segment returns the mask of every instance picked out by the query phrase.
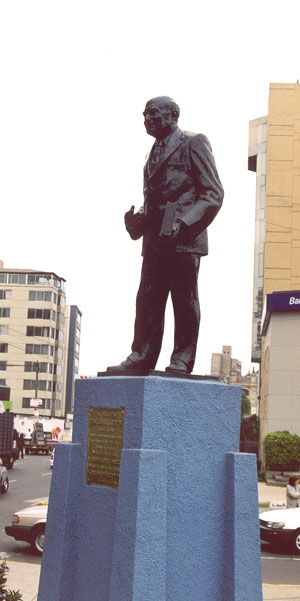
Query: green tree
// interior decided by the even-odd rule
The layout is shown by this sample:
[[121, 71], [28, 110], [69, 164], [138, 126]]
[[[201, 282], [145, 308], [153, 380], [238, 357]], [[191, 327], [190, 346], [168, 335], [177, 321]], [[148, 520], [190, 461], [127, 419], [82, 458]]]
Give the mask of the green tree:
[[298, 471], [300, 464], [300, 437], [295, 434], [291, 434], [287, 431], [278, 431], [274, 432], [271, 432], [266, 435], [264, 439], [264, 455], [266, 468], [270, 470], [291, 471]]
[[241, 417], [243, 418], [250, 415], [251, 413], [251, 405], [250, 401], [248, 397], [244, 391], [242, 391], [241, 410]]

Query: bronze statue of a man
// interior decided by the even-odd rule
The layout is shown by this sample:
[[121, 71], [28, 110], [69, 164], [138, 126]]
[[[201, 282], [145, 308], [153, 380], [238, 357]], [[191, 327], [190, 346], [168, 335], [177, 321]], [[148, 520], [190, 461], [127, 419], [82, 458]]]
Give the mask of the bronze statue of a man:
[[219, 178], [210, 144], [204, 135], [181, 131], [177, 125], [180, 111], [178, 106], [170, 97], [159, 97], [148, 100], [144, 113], [145, 131], [156, 139], [144, 168], [144, 206], [135, 214], [133, 205], [125, 215], [125, 226], [133, 240], [143, 237], [143, 261], [140, 284], [136, 302], [136, 314], [132, 352], [120, 365], [108, 367], [107, 372], [138, 373], [146, 369], [154, 369], [161, 349], [163, 335], [165, 309], [169, 292], [172, 299], [175, 323], [174, 346], [167, 372], [191, 373], [194, 367], [200, 320], [200, 312], [197, 281], [201, 257], [208, 254], [207, 228], [213, 220], [221, 207], [224, 193]]

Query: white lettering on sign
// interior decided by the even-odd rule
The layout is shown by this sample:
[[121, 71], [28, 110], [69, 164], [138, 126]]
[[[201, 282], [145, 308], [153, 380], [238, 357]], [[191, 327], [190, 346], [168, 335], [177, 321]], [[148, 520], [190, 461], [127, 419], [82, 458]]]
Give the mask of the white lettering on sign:
[[289, 301], [289, 305], [295, 305], [293, 304], [297, 305], [300, 304], [300, 300], [299, 298], [291, 297], [290, 297]]

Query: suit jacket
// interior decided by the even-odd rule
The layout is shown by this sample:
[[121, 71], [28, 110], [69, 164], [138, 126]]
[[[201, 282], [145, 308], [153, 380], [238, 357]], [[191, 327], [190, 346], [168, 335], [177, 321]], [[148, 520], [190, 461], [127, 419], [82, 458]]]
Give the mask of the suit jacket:
[[203, 255], [208, 254], [207, 226], [212, 222], [221, 207], [224, 193], [219, 178], [210, 144], [204, 135], [184, 132], [177, 128], [171, 135], [156, 165], [151, 169], [151, 152], [144, 168], [144, 221], [138, 237], [143, 234], [143, 256], [147, 254], [150, 249], [157, 251], [161, 248], [161, 238], [160, 233], [165, 212], [168, 203], [175, 203], [174, 220], [178, 220], [184, 224], [176, 241], [176, 252], [191, 252]]
[[298, 485], [295, 487], [291, 485], [287, 485], [286, 492], [286, 504], [287, 508], [298, 507], [300, 507], [300, 486]]

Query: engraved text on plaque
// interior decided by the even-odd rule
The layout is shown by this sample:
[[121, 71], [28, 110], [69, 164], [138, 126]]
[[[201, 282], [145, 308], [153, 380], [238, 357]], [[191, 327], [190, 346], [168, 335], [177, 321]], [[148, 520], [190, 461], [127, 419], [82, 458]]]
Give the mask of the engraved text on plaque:
[[124, 424], [125, 408], [114, 409], [108, 408], [95, 408], [89, 407], [89, 425], [88, 438], [87, 461], [87, 471], [86, 478], [87, 484], [96, 484], [114, 488], [118, 487], [121, 454], [123, 443], [123, 430]]

